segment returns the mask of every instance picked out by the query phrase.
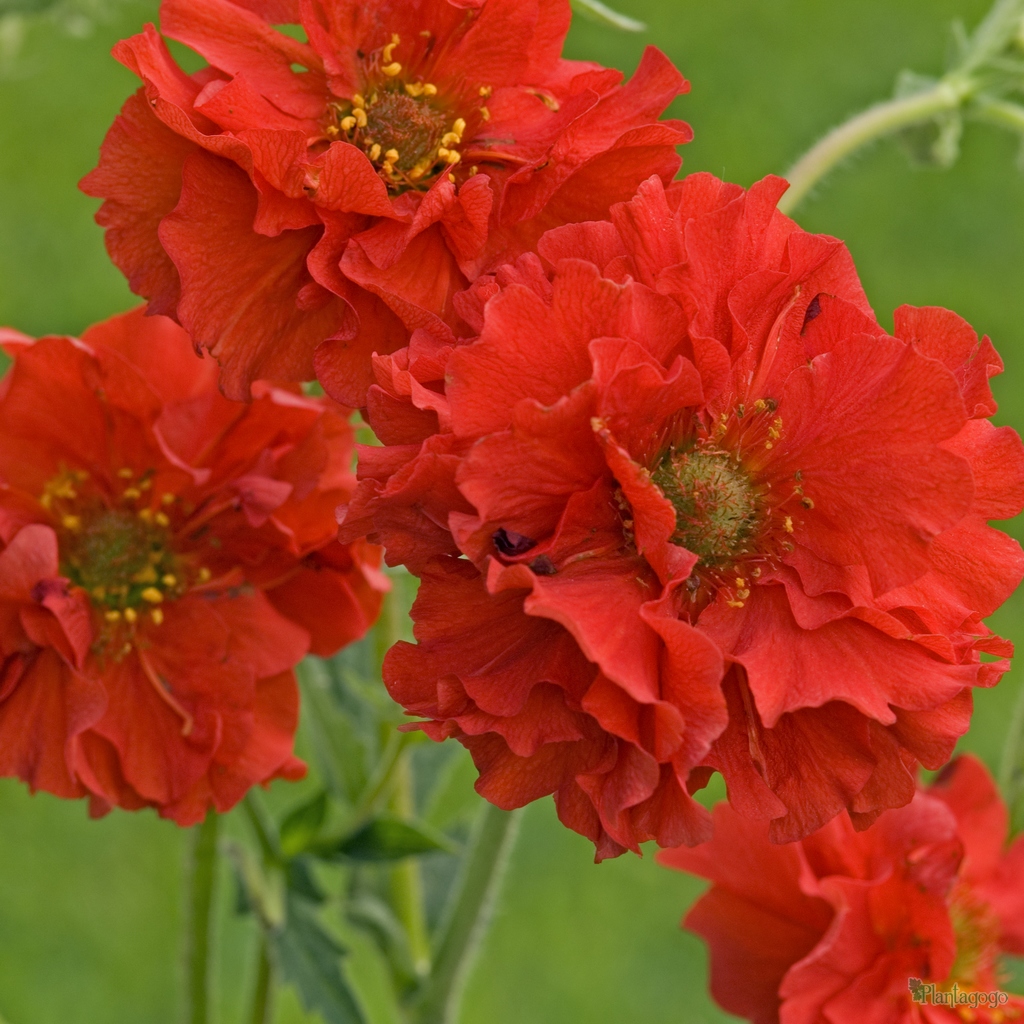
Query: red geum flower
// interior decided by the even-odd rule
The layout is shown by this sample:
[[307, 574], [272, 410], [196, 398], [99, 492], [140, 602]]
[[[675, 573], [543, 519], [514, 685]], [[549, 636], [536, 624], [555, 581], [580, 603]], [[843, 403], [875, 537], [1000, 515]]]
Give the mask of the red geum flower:
[[[686, 794], [720, 771], [740, 812], [771, 821], [772, 838], [783, 843], [811, 833], [848, 807], [858, 827], [913, 798], [915, 764], [940, 767], [969, 723], [972, 686], [995, 684], [1008, 663], [981, 661], [982, 651], [1008, 657], [1012, 648], [982, 625], [1024, 576], [1021, 548], [985, 521], [1014, 516], [1024, 504], [1024, 449], [1016, 434], [985, 419], [996, 409], [987, 380], [1002, 367], [990, 343], [948, 310], [901, 308], [892, 338], [877, 325], [843, 244], [804, 232], [774, 208], [785, 183], [769, 178], [748, 192], [697, 174], [667, 189], [654, 178], [604, 223], [569, 225], [546, 234], [534, 255], [481, 280], [458, 303], [480, 339], [453, 347], [420, 331], [405, 351], [378, 359], [367, 408], [385, 447], [361, 452], [360, 483], [341, 535], [369, 534], [424, 578], [416, 616], [420, 646], [396, 648], [386, 666], [390, 691], [409, 711], [433, 720], [432, 734], [458, 736], [476, 755], [484, 795], [507, 806], [555, 791], [564, 822], [594, 838], [603, 856], [652, 837], [670, 845], [701, 840], [705, 827]], [[483, 621], [488, 627], [473, 645], [465, 638]]]
[[985, 767], [972, 757], [961, 757], [946, 768], [933, 785], [918, 792], [910, 805], [884, 813], [868, 831], [857, 833], [845, 813], [800, 843], [779, 847], [771, 843], [764, 823], [751, 822], [723, 803], [714, 809], [715, 839], [701, 847], [659, 852], [659, 863], [709, 879], [714, 884], [686, 915], [684, 926], [703, 937], [711, 950], [711, 994], [725, 1009], [758, 1024], [860, 1024], [864, 1021], [884, 1021], [888, 1024], [996, 1024], [1024, 1017], [1024, 999], [1001, 991], [1000, 955], [1024, 953], [1024, 841], [1018, 839], [1007, 850], [1007, 812]]
[[[527, 250], [554, 224], [601, 218], [653, 172], [670, 181], [680, 166], [676, 146], [692, 138], [687, 124], [656, 119], [687, 84], [663, 54], [651, 47], [628, 85], [613, 69], [559, 58], [572, 13], [563, 0], [162, 0], [162, 31], [202, 54], [211, 65], [191, 77], [179, 70], [154, 27], [116, 46], [115, 56], [143, 80], [144, 87], [128, 101], [104, 142], [100, 166], [82, 182], [86, 192], [106, 200], [99, 214], [111, 256], [152, 311], [174, 317], [221, 362], [224, 393], [243, 400], [255, 379], [305, 380], [317, 373], [332, 395], [359, 406], [372, 379], [369, 355], [405, 346], [409, 329], [427, 326], [443, 334], [460, 323], [451, 298], [479, 274]], [[300, 42], [272, 27], [280, 22], [300, 26], [309, 42]]]
[[365, 542], [337, 543], [334, 507], [351, 492], [352, 433], [345, 409], [264, 384], [250, 405], [230, 402], [218, 393], [216, 364], [195, 357], [185, 332], [171, 321], [136, 311], [91, 328], [80, 340], [52, 336], [38, 341], [4, 330], [1, 340], [15, 360], [0, 393], [0, 771], [63, 797], [89, 796], [93, 812], [150, 806], [184, 826], [201, 820], [209, 808], [228, 810], [253, 784], [302, 776], [305, 767], [291, 754], [299, 706], [293, 668], [308, 652], [326, 656], [362, 635], [378, 614], [382, 589], [378, 550]]

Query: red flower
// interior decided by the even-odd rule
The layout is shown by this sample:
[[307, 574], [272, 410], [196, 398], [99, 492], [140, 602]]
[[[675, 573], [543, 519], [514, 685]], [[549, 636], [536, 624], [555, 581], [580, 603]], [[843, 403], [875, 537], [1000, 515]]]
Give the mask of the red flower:
[[[877, 325], [842, 243], [803, 232], [774, 208], [785, 183], [770, 178], [748, 192], [697, 174], [666, 189], [654, 178], [605, 222], [558, 227], [540, 240], [539, 253], [480, 280], [458, 305], [480, 340], [452, 347], [420, 331], [407, 351], [379, 359], [368, 412], [386, 447], [362, 451], [361, 485], [348, 511], [343, 537], [368, 533], [425, 579], [416, 610], [420, 647], [398, 647], [387, 665], [387, 682], [397, 700], [474, 750], [487, 797], [509, 806], [555, 791], [564, 822], [594, 838], [603, 856], [652, 838], [669, 845], [702, 840], [706, 829], [688, 795], [719, 770], [740, 812], [771, 821], [774, 841], [800, 839], [848, 808], [859, 828], [913, 797], [915, 764], [939, 768], [969, 723], [972, 687], [994, 685], [1008, 664], [980, 658], [1012, 651], [981, 622], [1009, 596], [1024, 574], [1020, 547], [985, 521], [1016, 515], [1024, 504], [1024, 448], [1014, 432], [986, 421], [995, 409], [987, 379], [1002, 366], [990, 343], [947, 310], [902, 308], [892, 338]], [[489, 627], [474, 645], [464, 638], [481, 621]]]
[[[255, 379], [309, 380], [314, 372], [338, 399], [359, 406], [372, 379], [369, 356], [406, 345], [409, 329], [426, 326], [444, 335], [460, 323], [451, 298], [479, 274], [527, 250], [553, 224], [603, 217], [653, 172], [670, 181], [680, 165], [675, 147], [692, 137], [687, 124], [655, 120], [687, 84], [667, 59], [652, 47], [627, 85], [616, 71], [559, 57], [570, 19], [569, 0], [273, 0], [163, 0], [162, 32], [200, 52], [211, 65], [191, 77], [179, 70], [154, 27], [116, 47], [114, 55], [145, 82], [107, 134], [99, 167], [82, 182], [86, 192], [106, 200], [99, 214], [111, 256], [155, 312], [175, 317], [221, 362], [224, 393], [243, 400]], [[282, 22], [300, 25], [309, 42], [299, 42], [271, 27]]]
[[228, 810], [254, 784], [305, 773], [291, 751], [299, 707], [293, 668], [309, 651], [325, 656], [362, 635], [376, 617], [382, 596], [377, 551], [365, 543], [338, 544], [333, 510], [351, 491], [352, 434], [344, 409], [260, 384], [250, 406], [229, 402], [216, 389], [216, 365], [195, 358], [185, 332], [165, 318], [145, 318], [137, 311], [93, 327], [82, 338], [31, 339], [6, 330], [1, 339], [15, 360], [0, 397], [0, 772], [64, 797], [90, 796], [92, 812], [148, 806], [186, 826], [201, 820], [209, 808]]
[[858, 834], [845, 814], [795, 845], [773, 846], [763, 823], [751, 822], [723, 803], [715, 808], [715, 840], [696, 849], [664, 851], [657, 856], [662, 864], [710, 879], [714, 884], [685, 917], [684, 926], [705, 938], [711, 953], [711, 993], [725, 1009], [758, 1024], [858, 1024], [870, 1020], [894, 1024], [996, 1024], [1024, 1016], [1024, 999], [1001, 992], [1000, 954], [1024, 954], [1024, 840], [1018, 838], [1007, 851], [1007, 812], [983, 764], [965, 756], [948, 767], [931, 787], [919, 791], [910, 805], [885, 813], [869, 831]]

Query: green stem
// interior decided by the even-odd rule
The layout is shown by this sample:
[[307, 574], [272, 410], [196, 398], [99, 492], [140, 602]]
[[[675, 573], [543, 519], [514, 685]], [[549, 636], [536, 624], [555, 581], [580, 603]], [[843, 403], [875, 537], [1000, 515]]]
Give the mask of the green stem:
[[572, 7], [585, 17], [596, 22], [624, 31], [640, 33], [647, 31], [647, 24], [612, 9], [599, 0], [572, 0]]
[[[1004, 50], [1020, 30], [1024, 13], [1024, 0], [997, 0], [969, 39], [957, 67], [932, 87], [912, 95], [880, 103], [857, 115], [828, 134], [794, 165], [787, 176], [792, 186], [778, 206], [785, 213], [792, 213], [823, 178], [839, 164], [867, 145], [905, 129], [927, 123], [942, 114], [959, 110], [984, 87], [983, 75], [986, 66]], [[1017, 122], [1011, 104], [983, 103], [990, 115], [989, 119]], [[1010, 127], [1020, 130], [1019, 123], [1010, 123]]]
[[261, 937], [260, 942], [256, 981], [253, 995], [252, 1010], [250, 1018], [251, 1024], [270, 1024], [272, 1017], [272, 1000], [273, 982], [272, 967], [269, 957], [266, 939]]
[[1011, 816], [1011, 829], [1016, 830], [1015, 814], [1024, 788], [1024, 684], [1022, 684], [1014, 706], [1002, 754], [998, 779], [999, 786]]
[[786, 176], [792, 186], [779, 203], [779, 210], [790, 215], [823, 178], [838, 165], [865, 146], [899, 131], [928, 121], [940, 114], [956, 110], [960, 107], [969, 91], [969, 85], [957, 81], [943, 80], [930, 89], [913, 95], [877, 104], [830, 132], [795, 164]]
[[187, 978], [189, 1005], [188, 1024], [206, 1024], [210, 1021], [211, 927], [217, 875], [219, 818], [215, 811], [210, 811], [203, 823], [194, 830], [191, 865], [189, 939], [187, 957]]
[[433, 971], [413, 1007], [411, 1019], [416, 1024], [455, 1024], [463, 988], [485, 933], [516, 836], [520, 812], [506, 812], [490, 804], [485, 804], [460, 881], [457, 896], [439, 937]]
[[1024, 107], [1012, 102], [1001, 100], [992, 100], [986, 99], [975, 104], [972, 109], [972, 113], [975, 118], [992, 125], [1013, 131], [1024, 136]]
[[[424, 977], [429, 973], [431, 964], [431, 946], [424, 906], [423, 882], [419, 862], [415, 857], [409, 857], [395, 865], [391, 870], [390, 888], [392, 905], [407, 934], [414, 968], [418, 977]], [[395, 786], [391, 804], [393, 810], [400, 818], [407, 819], [415, 817], [413, 778], [409, 756], [400, 759], [394, 775]]]

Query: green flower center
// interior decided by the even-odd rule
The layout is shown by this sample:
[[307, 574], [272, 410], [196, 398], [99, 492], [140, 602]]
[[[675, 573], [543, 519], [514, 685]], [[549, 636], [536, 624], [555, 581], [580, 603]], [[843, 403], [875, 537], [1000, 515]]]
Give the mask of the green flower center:
[[652, 475], [653, 480], [672, 504], [676, 514], [676, 530], [671, 541], [697, 554], [704, 565], [721, 565], [746, 552], [748, 543], [760, 527], [761, 520], [756, 493], [749, 478], [731, 456], [723, 452], [696, 449], [670, 453]]
[[134, 511], [103, 508], [80, 516], [65, 517], [60, 546], [63, 572], [72, 582], [86, 590], [94, 604], [105, 609], [122, 611], [133, 608], [157, 605], [177, 590], [176, 559], [171, 549], [169, 531], [150, 517], [140, 518]]

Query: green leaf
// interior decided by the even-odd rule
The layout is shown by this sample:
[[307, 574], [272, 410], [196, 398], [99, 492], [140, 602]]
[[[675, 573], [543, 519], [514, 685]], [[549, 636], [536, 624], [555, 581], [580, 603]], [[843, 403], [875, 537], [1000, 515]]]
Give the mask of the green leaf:
[[290, 813], [282, 823], [280, 831], [280, 846], [282, 854], [287, 858], [293, 857], [307, 850], [319, 832], [326, 818], [328, 803], [326, 791], [322, 791], [313, 798]]
[[624, 31], [639, 33], [647, 30], [647, 24], [611, 9], [599, 0], [572, 0], [573, 8], [589, 19], [614, 28]]
[[312, 873], [312, 865], [310, 859], [305, 857], [294, 858], [289, 862], [286, 871], [287, 886], [290, 892], [314, 903], [325, 903], [326, 897]]
[[294, 986], [306, 1011], [320, 1013], [326, 1024], [365, 1024], [365, 1018], [342, 973], [340, 960], [345, 951], [317, 920], [312, 911], [299, 900], [291, 899], [288, 903], [287, 918], [281, 926], [267, 930], [266, 935], [271, 958], [280, 978]]
[[356, 719], [335, 697], [333, 680], [327, 664], [320, 659], [308, 658], [299, 666], [299, 677], [302, 694], [303, 734], [311, 746], [311, 756], [318, 774], [336, 797], [345, 802], [354, 803], [365, 786], [370, 772], [370, 752], [368, 746], [375, 738], [367, 733], [364, 723]]
[[412, 823], [390, 816], [381, 816], [371, 821], [343, 840], [334, 849], [333, 854], [360, 861], [393, 861], [436, 851], [455, 852], [455, 846], [447, 837], [422, 823]]

